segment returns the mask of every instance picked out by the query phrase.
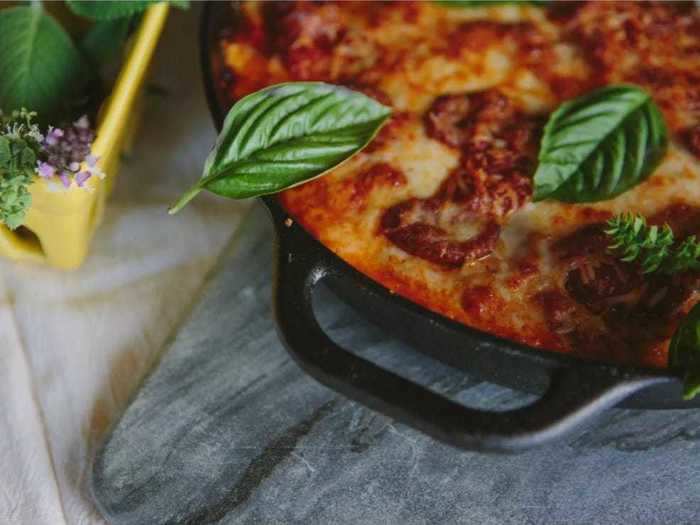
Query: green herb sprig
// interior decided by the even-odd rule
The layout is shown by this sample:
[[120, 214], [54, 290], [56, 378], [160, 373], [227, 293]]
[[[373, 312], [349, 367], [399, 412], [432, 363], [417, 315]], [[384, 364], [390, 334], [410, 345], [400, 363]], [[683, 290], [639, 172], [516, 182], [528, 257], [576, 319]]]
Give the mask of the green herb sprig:
[[670, 226], [666, 225], [660, 227], [656, 225], [649, 226], [643, 216], [631, 214], [623, 214], [615, 217], [608, 221], [605, 232], [612, 240], [610, 247], [611, 251], [620, 255], [621, 260], [626, 262], [639, 261], [644, 273], [651, 273], [657, 271], [669, 274], [690, 270], [700, 270], [700, 244], [694, 235], [689, 237], [676, 246], [674, 234]]
[[[632, 214], [622, 214], [608, 221], [608, 227], [604, 232], [612, 238], [611, 250], [619, 254], [621, 260], [631, 262], [636, 260], [640, 261], [644, 273], [659, 271], [669, 274], [690, 270], [700, 270], [700, 245], [695, 236], [690, 236], [680, 243], [676, 244], [673, 231], [667, 224], [660, 227], [656, 225], [649, 226], [643, 216]], [[682, 321], [672, 337], [669, 348], [669, 366], [682, 373], [684, 382], [683, 397], [688, 400], [694, 398], [700, 391], [700, 304], [696, 304]]]
[[12, 229], [21, 225], [27, 210], [31, 204], [31, 195], [28, 189], [36, 174], [37, 151], [40, 147], [41, 135], [37, 126], [33, 121], [37, 114], [20, 109], [7, 116], [0, 115], [0, 221]]

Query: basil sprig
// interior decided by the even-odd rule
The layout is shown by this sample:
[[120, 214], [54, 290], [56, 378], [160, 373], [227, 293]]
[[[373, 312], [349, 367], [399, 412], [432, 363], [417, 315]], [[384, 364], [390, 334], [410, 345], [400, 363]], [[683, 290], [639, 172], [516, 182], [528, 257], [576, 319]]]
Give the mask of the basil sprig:
[[684, 371], [684, 399], [693, 399], [700, 391], [700, 304], [696, 304], [681, 323], [671, 341], [669, 349], [669, 366]]
[[637, 185], [650, 175], [664, 155], [667, 145], [667, 129], [661, 113], [649, 94], [635, 86], [617, 85], [603, 88], [562, 104], [550, 117], [545, 127], [538, 158], [539, 162], [534, 178], [534, 200], [552, 199], [566, 202], [581, 203], [611, 199]]
[[370, 142], [390, 115], [391, 109], [363, 94], [344, 87], [317, 82], [297, 82], [276, 85], [254, 93], [240, 100], [229, 111], [215, 146], [205, 164], [202, 178], [171, 208], [170, 213], [175, 213], [204, 189], [226, 197], [239, 199], [275, 193], [324, 174], [359, 151]]

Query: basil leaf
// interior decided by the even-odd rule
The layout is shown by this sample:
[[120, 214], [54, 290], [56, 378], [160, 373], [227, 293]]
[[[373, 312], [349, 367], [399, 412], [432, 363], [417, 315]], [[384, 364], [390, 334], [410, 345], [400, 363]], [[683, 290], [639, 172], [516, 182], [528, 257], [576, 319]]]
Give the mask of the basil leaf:
[[356, 153], [370, 142], [391, 113], [389, 108], [362, 94], [343, 87], [317, 82], [300, 82], [282, 84], [263, 89], [240, 100], [229, 111], [216, 145], [205, 163], [203, 177], [171, 210], [171, 214], [176, 212], [203, 189], [231, 198], [245, 198], [274, 193], [322, 175]]
[[128, 16], [114, 20], [96, 21], [84, 37], [80, 43], [80, 47], [92, 63], [94, 67], [98, 67], [113, 58], [121, 48], [127, 38], [132, 18]]
[[566, 202], [591, 202], [610, 199], [630, 189], [648, 177], [662, 158], [666, 150], [668, 133], [661, 113], [649, 94], [634, 86], [618, 85], [603, 88], [562, 104], [550, 117], [545, 127], [538, 158], [539, 164], [534, 177], [534, 200], [553, 199]]
[[[159, 0], [66, 0], [69, 7], [74, 14], [87, 18], [95, 20], [112, 20], [120, 18], [127, 17], [145, 10], [152, 5], [159, 2]], [[189, 2], [181, 0], [176, 0], [169, 3], [183, 9], [189, 7]]]
[[125, 17], [129, 17], [146, 9], [156, 1], [154, 0], [135, 0], [131, 1], [115, 0], [65, 0], [68, 6], [74, 14], [90, 19], [106, 21]]
[[669, 365], [684, 371], [684, 399], [691, 399], [700, 392], [700, 303], [694, 306], [678, 327], [671, 341], [669, 348]]
[[6, 113], [26, 106], [46, 118], [54, 115], [66, 100], [70, 99], [83, 70], [83, 64], [80, 55], [67, 34], [58, 23], [36, 6], [0, 9], [0, 33], [2, 40], [0, 47], [0, 106]]

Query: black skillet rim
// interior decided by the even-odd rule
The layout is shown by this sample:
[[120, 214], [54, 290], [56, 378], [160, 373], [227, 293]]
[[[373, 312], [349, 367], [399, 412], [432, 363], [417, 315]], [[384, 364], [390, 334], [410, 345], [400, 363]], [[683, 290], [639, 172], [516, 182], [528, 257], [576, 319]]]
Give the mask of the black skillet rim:
[[[472, 339], [476, 338], [491, 346], [505, 357], [528, 361], [533, 365], [546, 369], [583, 367], [627, 380], [642, 379], [651, 377], [664, 378], [678, 384], [678, 375], [667, 369], [656, 369], [624, 366], [585, 360], [575, 357], [532, 347], [494, 336], [488, 333], [477, 330], [430, 311], [398, 295], [392, 294], [385, 288], [348, 264], [295, 223], [290, 229], [285, 223], [289, 216], [273, 195], [260, 198], [270, 212], [280, 237], [289, 236], [293, 230], [301, 230], [301, 235], [294, 235], [298, 239], [303, 239], [303, 249], [309, 257], [323, 257], [354, 285], [395, 308], [420, 316], [435, 330], [463, 336]], [[205, 93], [210, 112], [217, 128], [220, 128], [225, 112], [222, 108], [226, 102], [220, 101], [212, 71], [213, 43], [212, 38], [219, 38], [210, 32], [211, 22], [212, 2], [207, 2], [204, 7], [201, 20], [200, 35], [200, 56]], [[657, 404], [653, 403], [649, 406], [644, 402], [639, 404], [631, 403], [636, 408], [692, 408], [694, 403], [684, 402], [677, 398], [669, 402]], [[229, 13], [234, 13], [230, 3], [226, 3], [226, 7]], [[229, 15], [229, 23], [233, 23], [232, 15]]]

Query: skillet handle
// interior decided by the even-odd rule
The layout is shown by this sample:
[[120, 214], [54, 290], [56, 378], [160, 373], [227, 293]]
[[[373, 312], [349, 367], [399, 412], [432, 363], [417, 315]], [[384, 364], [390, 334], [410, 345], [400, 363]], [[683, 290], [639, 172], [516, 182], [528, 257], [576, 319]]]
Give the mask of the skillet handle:
[[[298, 226], [294, 225], [277, 238], [279, 243], [275, 297], [275, 314], [279, 333], [288, 350], [302, 368], [317, 380], [350, 398], [419, 430], [438, 440], [466, 450], [486, 450], [504, 452], [523, 450], [562, 436], [637, 391], [667, 379], [657, 376], [627, 378], [614, 367], [606, 368], [596, 365], [552, 369], [549, 387], [541, 397], [530, 405], [503, 412], [495, 412], [469, 408], [408, 380], [342, 348], [331, 340], [319, 326], [312, 308], [312, 291], [316, 284], [339, 271], [333, 255], [318, 247], [311, 246]], [[298, 242], [308, 249], [294, 250]]]

